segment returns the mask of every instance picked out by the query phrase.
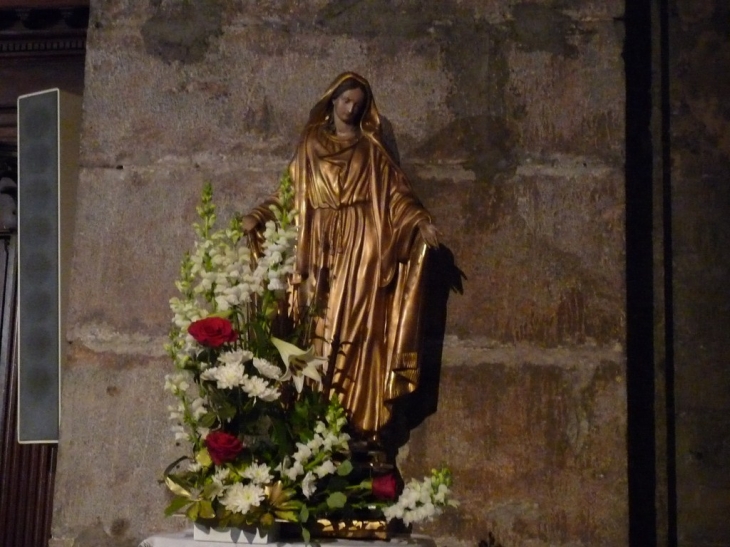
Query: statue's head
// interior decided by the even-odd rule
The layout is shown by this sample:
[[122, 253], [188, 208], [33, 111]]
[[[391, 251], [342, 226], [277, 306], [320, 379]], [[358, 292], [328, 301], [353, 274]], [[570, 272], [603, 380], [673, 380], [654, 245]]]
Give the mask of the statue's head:
[[335, 105], [341, 102], [344, 109], [346, 101], [351, 101], [350, 106], [354, 103], [358, 103], [357, 111], [353, 121], [346, 120], [348, 124], [358, 125], [365, 135], [374, 136], [380, 133], [380, 120], [373, 96], [368, 81], [354, 72], [346, 72], [341, 74], [333, 81], [320, 99], [311, 110], [308, 126], [332, 123]]
[[333, 115], [349, 125], [359, 125], [363, 113], [367, 107], [370, 99], [369, 95], [369, 91], [365, 84], [353, 77], [350, 77], [341, 82], [334, 90], [331, 95], [328, 114], [331, 119]]

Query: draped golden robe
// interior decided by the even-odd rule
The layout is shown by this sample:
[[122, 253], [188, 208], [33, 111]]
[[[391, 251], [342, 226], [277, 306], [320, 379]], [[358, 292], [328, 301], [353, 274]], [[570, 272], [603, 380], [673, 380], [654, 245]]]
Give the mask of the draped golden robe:
[[[352, 73], [346, 73], [337, 79], [313, 110], [289, 169], [294, 184], [299, 226], [296, 273], [303, 279], [298, 288], [299, 304], [316, 309], [314, 346], [317, 353], [330, 359], [326, 385], [331, 392], [338, 395], [352, 426], [363, 435], [374, 437], [391, 418], [390, 404], [398, 397], [414, 391], [418, 384], [419, 320], [422, 297], [423, 273], [427, 247], [420, 237], [417, 226], [420, 221], [430, 222], [430, 217], [412, 191], [405, 175], [384, 147], [380, 137], [380, 121], [367, 81]], [[346, 77], [355, 77], [367, 86], [368, 92], [358, 136], [347, 139], [336, 137], [327, 122], [326, 113], [332, 92]], [[254, 213], [263, 221], [269, 208], [260, 206]]]

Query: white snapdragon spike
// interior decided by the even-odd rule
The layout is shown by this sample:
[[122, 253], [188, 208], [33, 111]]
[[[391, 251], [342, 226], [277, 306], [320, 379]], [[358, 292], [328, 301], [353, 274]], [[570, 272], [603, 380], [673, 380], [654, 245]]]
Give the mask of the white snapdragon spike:
[[307, 446], [314, 454], [322, 450], [323, 444], [323, 439], [321, 435], [315, 434], [312, 439], [307, 442]]
[[292, 481], [295, 481], [300, 475], [304, 474], [304, 468], [303, 464], [299, 461], [295, 460], [291, 466], [283, 470], [283, 474]]
[[315, 493], [316, 489], [316, 477], [312, 472], [308, 472], [302, 480], [301, 486], [303, 495], [308, 499]]
[[226, 489], [225, 494], [221, 501], [226, 508], [235, 513], [245, 514], [253, 507], [259, 506], [260, 502], [264, 499], [265, 493], [263, 488], [254, 484], [248, 484], [244, 485], [240, 483], [236, 483]]
[[306, 462], [312, 457], [313, 453], [311, 449], [308, 445], [299, 442], [296, 443], [297, 449], [293, 456], [293, 460], [300, 462]]
[[383, 509], [384, 516], [388, 521], [398, 517], [407, 525], [428, 520], [440, 514], [444, 506], [454, 506], [458, 505], [455, 501], [446, 499], [450, 493], [448, 486], [451, 484], [450, 473], [445, 469], [431, 471], [433, 476], [425, 478], [422, 482], [411, 480], [404, 488], [396, 503]]
[[189, 384], [187, 381], [187, 376], [181, 373], [177, 373], [173, 374], [169, 374], [165, 376], [165, 382], [164, 389], [168, 391], [174, 395], [178, 395], [185, 392], [189, 388]]
[[251, 465], [246, 468], [242, 474], [243, 477], [251, 480], [254, 484], [261, 485], [265, 485], [269, 483], [273, 480], [273, 476], [271, 474], [271, 470], [269, 466], [265, 464], [252, 463]]
[[313, 471], [315, 475], [319, 478], [321, 478], [335, 473], [337, 469], [334, 463], [330, 460], [325, 460], [323, 463], [316, 467]]
[[191, 417], [196, 421], [200, 420], [208, 411], [207, 406], [207, 399], [198, 397], [191, 402], [190, 409]]
[[175, 425], [170, 428], [173, 433], [176, 441], [187, 441], [189, 438], [189, 436], [182, 425]]
[[169, 417], [170, 421], [179, 421], [183, 419], [185, 408], [184, 403], [180, 402], [176, 405], [168, 405]]

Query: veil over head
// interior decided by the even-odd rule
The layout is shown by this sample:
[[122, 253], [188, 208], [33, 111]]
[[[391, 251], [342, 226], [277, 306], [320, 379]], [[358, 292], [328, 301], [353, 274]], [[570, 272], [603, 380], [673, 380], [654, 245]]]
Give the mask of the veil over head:
[[365, 89], [366, 99], [359, 125], [363, 135], [373, 138], [379, 139], [381, 130], [381, 123], [380, 118], [369, 82], [365, 78], [354, 72], [343, 72], [333, 80], [319, 100], [310, 111], [309, 120], [307, 124], [307, 128], [326, 123], [328, 114], [331, 112], [331, 104], [333, 99], [333, 95], [338, 86], [350, 79], [354, 80], [361, 84]]

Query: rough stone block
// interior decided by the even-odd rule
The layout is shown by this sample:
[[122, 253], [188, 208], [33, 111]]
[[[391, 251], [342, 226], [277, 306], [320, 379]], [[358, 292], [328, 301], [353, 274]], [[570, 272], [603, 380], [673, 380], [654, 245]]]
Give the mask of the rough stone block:
[[[627, 473], [624, 447], [626, 422], [623, 410], [625, 391], [623, 366], [620, 361], [586, 361], [576, 353], [557, 365], [479, 363], [442, 369], [438, 411], [413, 432], [401, 463], [406, 476], [420, 477], [432, 468], [446, 462], [454, 472], [454, 491], [461, 504], [457, 511], [448, 511], [433, 524], [419, 529], [469, 541], [471, 545], [492, 535], [503, 545], [529, 545], [533, 547], [580, 545], [627, 545]], [[535, 355], [545, 354], [533, 348]]]
[[622, 344], [624, 339], [622, 311], [624, 304], [623, 196], [622, 173], [617, 169], [579, 157], [560, 157], [549, 163], [520, 164], [513, 177], [488, 184], [453, 180], [464, 173], [463, 168], [452, 168], [452, 178], [428, 183], [424, 178], [431, 176], [446, 177], [445, 172], [417, 166], [406, 166], [423, 201], [429, 207], [442, 234], [442, 242], [453, 254], [452, 280], [460, 277], [464, 297], [452, 292], [449, 301], [449, 331], [462, 337], [485, 336], [504, 343], [529, 341], [550, 346], [564, 344]]
[[94, 353], [74, 343], [63, 371], [61, 439], [59, 446], [53, 525], [53, 536], [58, 541], [75, 537], [74, 547], [131, 546], [153, 532], [180, 528], [181, 522], [165, 518], [163, 512], [168, 501], [164, 487], [158, 483], [166, 466], [180, 455], [176, 449], [168, 418], [167, 405], [174, 401], [163, 393], [164, 376], [170, 369], [166, 359], [155, 359], [133, 354]]

